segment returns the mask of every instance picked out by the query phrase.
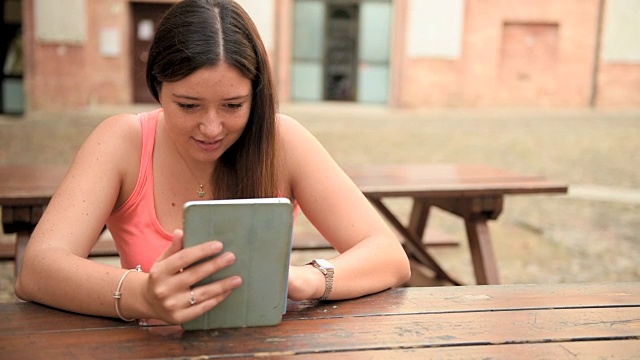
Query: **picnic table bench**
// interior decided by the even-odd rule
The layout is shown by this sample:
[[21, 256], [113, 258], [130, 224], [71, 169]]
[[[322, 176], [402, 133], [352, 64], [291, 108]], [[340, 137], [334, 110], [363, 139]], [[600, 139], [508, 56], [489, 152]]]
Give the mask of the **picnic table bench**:
[[[567, 193], [568, 185], [539, 176], [530, 176], [485, 165], [471, 164], [396, 164], [383, 165], [344, 166], [344, 169], [364, 194], [402, 238], [405, 249], [412, 259], [433, 270], [438, 278], [459, 285], [458, 281], [448, 274], [431, 255], [425, 245], [425, 235], [430, 209], [438, 207], [462, 219], [465, 225], [477, 284], [499, 284], [499, 276], [487, 222], [498, 218], [502, 211], [505, 196], [521, 194]], [[66, 172], [66, 166], [30, 165], [5, 166], [0, 166], [0, 205], [2, 209], [2, 220], [5, 233], [17, 233], [15, 248], [16, 271], [20, 270], [22, 254], [30, 236], [55, 190]], [[386, 198], [412, 198], [412, 207], [408, 220], [404, 221], [384, 202]], [[325, 240], [304, 232], [300, 237], [294, 236], [294, 249], [329, 247]], [[99, 242], [93, 254], [116, 254], [113, 244]]]
[[0, 303], [0, 353], [3, 359], [75, 358], [86, 359], [254, 358], [259, 357], [285, 359], [441, 359], [446, 358], [571, 359], [631, 359], [640, 357], [640, 282], [624, 283], [461, 286], [398, 288], [351, 300], [327, 302], [289, 302], [282, 323], [276, 326], [266, 327], [208, 330], [183, 332], [179, 326], [157, 325], [144, 326], [112, 319], [79, 315], [31, 303]]

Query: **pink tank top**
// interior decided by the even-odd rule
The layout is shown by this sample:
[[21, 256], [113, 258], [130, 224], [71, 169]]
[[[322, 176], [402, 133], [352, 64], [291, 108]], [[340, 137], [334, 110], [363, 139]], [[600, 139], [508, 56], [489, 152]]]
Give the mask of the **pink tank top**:
[[110, 215], [106, 224], [111, 233], [120, 256], [121, 266], [128, 269], [141, 265], [143, 271], [148, 272], [155, 261], [170, 246], [172, 235], [163, 229], [157, 218], [155, 209], [153, 165], [152, 161], [155, 139], [157, 121], [161, 108], [153, 111], [139, 114], [142, 130], [142, 150], [139, 176], [133, 192], [124, 204]]
[[[155, 141], [156, 129], [158, 116], [162, 109], [158, 109], [153, 111], [139, 114], [142, 130], [142, 150], [139, 176], [133, 192], [123, 205], [112, 213], [107, 220], [106, 224], [113, 238], [120, 257], [122, 267], [130, 270], [141, 264], [143, 271], [148, 272], [152, 265], [163, 253], [171, 243], [172, 235], [162, 227], [157, 218], [155, 209], [153, 163], [152, 159]], [[294, 222], [297, 217], [299, 210], [298, 204], [294, 202]]]

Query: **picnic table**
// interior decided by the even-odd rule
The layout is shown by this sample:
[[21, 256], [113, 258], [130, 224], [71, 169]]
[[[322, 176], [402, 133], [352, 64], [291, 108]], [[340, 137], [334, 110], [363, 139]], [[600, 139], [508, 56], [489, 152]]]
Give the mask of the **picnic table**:
[[[424, 244], [424, 236], [431, 207], [437, 207], [461, 218], [464, 222], [477, 284], [499, 284], [499, 275], [487, 221], [498, 219], [503, 209], [505, 195], [553, 193], [566, 193], [569, 185], [540, 176], [523, 175], [516, 172], [481, 164], [397, 164], [386, 165], [349, 166], [344, 169], [367, 198], [402, 237], [406, 240], [404, 244], [409, 256], [433, 270], [438, 278], [446, 280], [453, 284], [460, 285], [458, 281], [448, 274], [429, 253]], [[410, 197], [413, 203], [408, 221], [404, 221], [385, 204], [384, 199]]]
[[15, 249], [13, 255], [4, 247], [1, 255], [5, 258], [13, 256], [15, 260], [15, 271], [17, 275], [21, 266], [24, 250], [32, 233], [41, 217], [46, 207], [66, 172], [68, 167], [63, 165], [0, 165], [0, 205], [2, 212], [2, 222], [4, 233], [16, 233]]
[[[405, 249], [411, 258], [434, 271], [437, 277], [458, 285], [458, 281], [448, 274], [431, 255], [424, 243], [425, 232], [431, 207], [438, 207], [464, 220], [477, 284], [499, 284], [499, 276], [488, 225], [488, 221], [497, 219], [502, 210], [505, 196], [519, 194], [566, 193], [568, 188], [566, 184], [550, 180], [540, 176], [531, 176], [489, 166], [476, 164], [397, 164], [383, 165], [345, 166], [345, 170], [367, 198], [402, 237]], [[5, 233], [18, 233], [15, 247], [16, 273], [20, 268], [24, 248], [51, 197], [66, 171], [66, 166], [28, 165], [5, 166], [0, 166], [0, 205], [2, 209], [2, 220]], [[384, 202], [386, 198], [411, 197], [413, 205], [408, 220], [404, 221]], [[116, 254], [113, 244], [99, 242], [93, 254]], [[317, 244], [327, 243], [322, 239], [310, 239]], [[294, 247], [298, 243], [294, 237]]]
[[184, 331], [178, 326], [125, 323], [118, 320], [74, 314], [31, 303], [0, 303], [0, 352], [2, 359], [77, 358], [85, 359], [172, 358], [247, 358], [260, 357], [284, 359], [415, 359], [468, 358], [555, 359], [568, 358], [627, 359], [640, 357], [640, 282], [623, 283], [462, 286], [398, 288], [351, 300], [328, 302], [290, 302], [281, 324], [269, 327]]

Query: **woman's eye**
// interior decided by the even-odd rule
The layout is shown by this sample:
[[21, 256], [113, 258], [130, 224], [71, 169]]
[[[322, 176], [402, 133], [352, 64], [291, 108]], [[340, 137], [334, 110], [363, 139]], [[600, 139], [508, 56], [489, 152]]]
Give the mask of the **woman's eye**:
[[192, 110], [196, 108], [197, 108], [197, 106], [196, 104], [178, 103], [178, 106], [183, 109], [186, 110]]
[[231, 110], [236, 110], [242, 108], [243, 104], [239, 103], [229, 103], [231, 104], [226, 104], [226, 107], [230, 109]]

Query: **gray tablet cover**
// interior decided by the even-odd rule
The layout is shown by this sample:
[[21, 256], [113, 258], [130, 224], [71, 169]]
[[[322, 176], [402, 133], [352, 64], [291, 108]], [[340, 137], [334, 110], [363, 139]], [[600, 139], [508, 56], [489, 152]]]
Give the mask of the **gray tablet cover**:
[[236, 263], [206, 278], [195, 286], [233, 275], [240, 275], [243, 280], [242, 286], [231, 293], [224, 301], [208, 312], [197, 318], [181, 325], [187, 330], [279, 325], [286, 308], [287, 290], [293, 221], [292, 206], [287, 198], [197, 201], [187, 202], [184, 207], [184, 246], [189, 247], [206, 241], [219, 240], [224, 243], [224, 251], [232, 251], [236, 256]]

